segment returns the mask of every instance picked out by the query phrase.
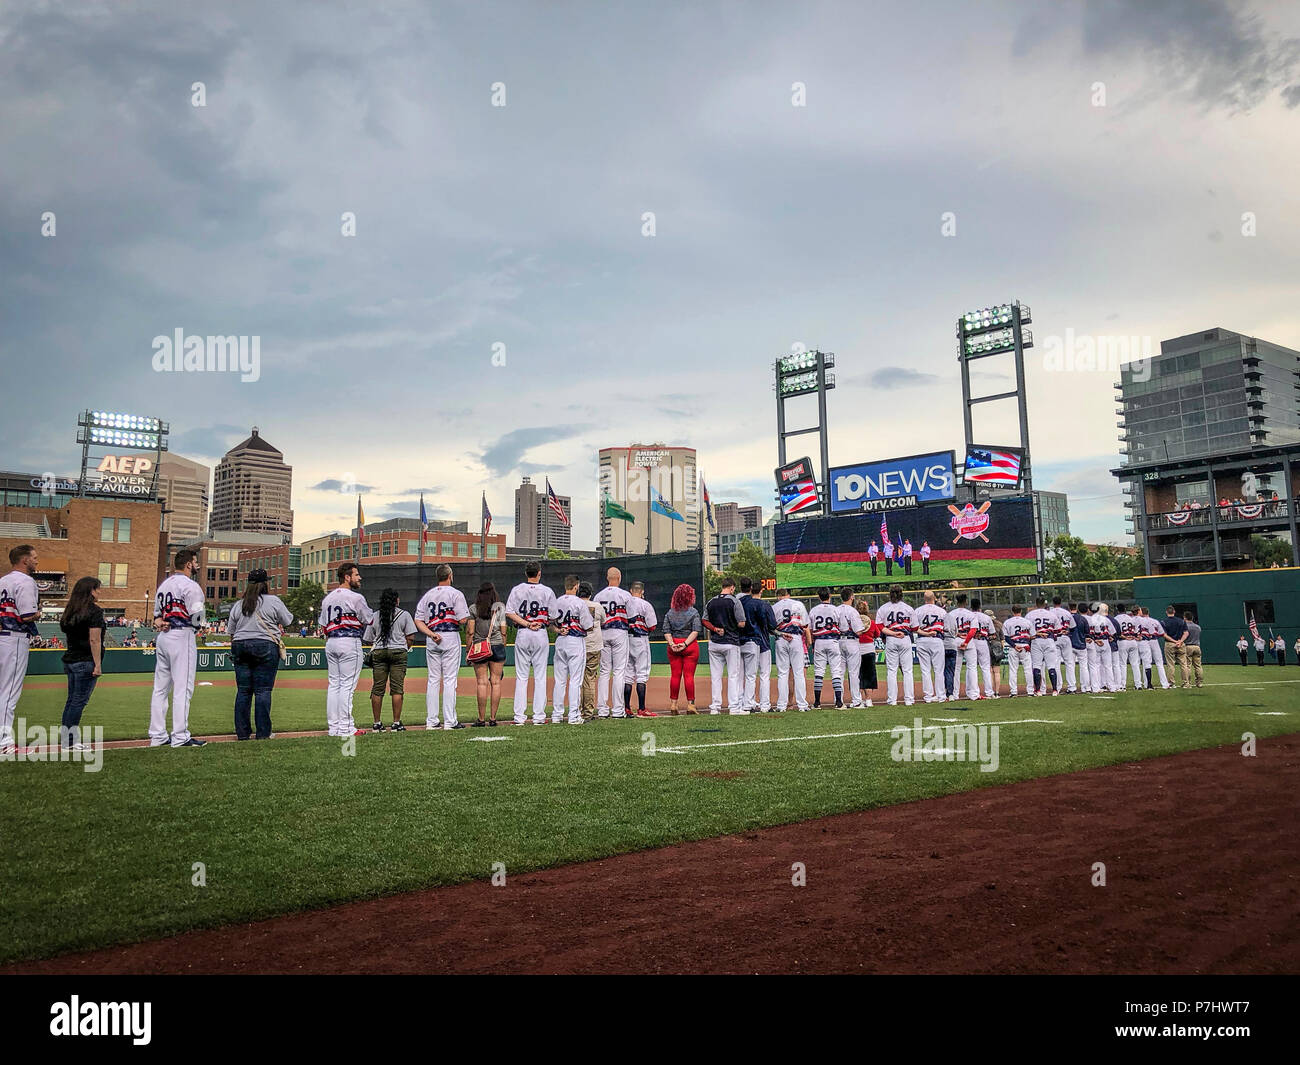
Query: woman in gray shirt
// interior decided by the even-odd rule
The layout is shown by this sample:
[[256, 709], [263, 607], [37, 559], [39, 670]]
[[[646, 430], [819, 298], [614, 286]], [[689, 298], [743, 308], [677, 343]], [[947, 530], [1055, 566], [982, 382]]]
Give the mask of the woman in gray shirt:
[[250, 727], [250, 706], [254, 708], [257, 740], [273, 738], [270, 710], [272, 689], [283, 651], [281, 628], [292, 623], [292, 616], [279, 598], [268, 593], [268, 576], [264, 568], [249, 571], [244, 597], [232, 607], [227, 624], [237, 685], [234, 709], [235, 732], [239, 740], [248, 740], [252, 731]]
[[[699, 639], [702, 632], [701, 616], [694, 605], [696, 592], [689, 584], [681, 584], [673, 591], [669, 609], [664, 617], [663, 626], [670, 667], [670, 711], [674, 716], [680, 713], [695, 714], [699, 712], [695, 706], [695, 674], [699, 658]], [[684, 686], [685, 700], [679, 704], [679, 691]]]
[[379, 609], [363, 633], [362, 642], [374, 645], [370, 654], [372, 673], [371, 703], [373, 719], [372, 732], [383, 732], [382, 706], [385, 690], [392, 695], [392, 719], [391, 732], [406, 731], [401, 719], [404, 696], [404, 679], [407, 671], [408, 651], [418, 631], [410, 613], [400, 607], [399, 596], [395, 589], [385, 588], [381, 594]]

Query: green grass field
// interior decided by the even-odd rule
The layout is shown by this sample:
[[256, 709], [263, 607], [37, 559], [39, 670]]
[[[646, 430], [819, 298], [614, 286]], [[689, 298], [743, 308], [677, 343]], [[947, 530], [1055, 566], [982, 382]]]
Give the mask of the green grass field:
[[[1159, 755], [1296, 731], [1298, 681], [1289, 680], [1290, 671], [1213, 666], [1201, 691], [1009, 700], [761, 716], [636, 719], [622, 722], [358, 737], [348, 757], [341, 741], [324, 737], [185, 749], [105, 750], [100, 773], [87, 773], [76, 763], [0, 763], [0, 806], [5, 812], [5, 858], [0, 871], [0, 960], [31, 958], [488, 876], [499, 861], [512, 873], [666, 844]], [[973, 762], [895, 762], [887, 730], [918, 717], [972, 723], [1047, 719], [1056, 723], [1000, 724], [1000, 768], [987, 774]], [[147, 715], [147, 688], [97, 690], [85, 724], [105, 724], [113, 735], [142, 735]], [[323, 692], [281, 689], [273, 709], [278, 729], [323, 727]], [[198, 688], [195, 701], [195, 731], [228, 731], [233, 689]], [[56, 722], [64, 693], [56, 688], [25, 692], [18, 714], [32, 721]], [[672, 752], [643, 754], [646, 733]], [[415, 695], [407, 717], [422, 720], [423, 699]], [[206, 868], [206, 887], [191, 885], [198, 861]], [[722, 771], [741, 773], [729, 780], [699, 776]], [[471, 716], [473, 699], [460, 699], [459, 712]], [[358, 720], [369, 717], [365, 699], [357, 699]]]

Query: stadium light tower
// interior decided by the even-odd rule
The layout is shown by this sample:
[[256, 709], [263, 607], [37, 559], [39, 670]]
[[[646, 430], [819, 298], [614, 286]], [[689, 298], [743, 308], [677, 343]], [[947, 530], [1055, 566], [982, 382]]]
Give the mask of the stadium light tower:
[[168, 450], [169, 423], [151, 417], [111, 411], [85, 410], [78, 415], [77, 443], [82, 444], [82, 462], [77, 494], [78, 498], [84, 498], [90, 491], [88, 471], [91, 450], [114, 452], [151, 452], [155, 455], [151, 464], [139, 468], [142, 472], [147, 470], [150, 476], [139, 478], [149, 482], [140, 498], [156, 499], [160, 464], [162, 453]]
[[[835, 387], [835, 375], [827, 371], [835, 365], [835, 353], [807, 350], [780, 357], [775, 362], [775, 390], [777, 398], [778, 466], [785, 466], [787, 462], [787, 438], [814, 432], [819, 433], [822, 480], [821, 487], [823, 501], [829, 498], [829, 475], [826, 400], [826, 392]], [[818, 423], [807, 428], [787, 429], [785, 405], [788, 399], [816, 393], [818, 400]]]
[[[1033, 346], [1032, 332], [1022, 327], [1031, 322], [1030, 308], [1016, 301], [967, 312], [957, 322], [958, 356], [961, 368], [965, 441], [967, 454], [975, 443], [973, 436], [973, 408], [976, 404], [1016, 399], [1018, 405], [1019, 447], [1022, 452], [1022, 489], [1025, 494], [1031, 494], [1032, 480], [1025, 385], [1024, 350]], [[972, 361], [1000, 354], [1013, 354], [1015, 370], [1015, 388], [1010, 391], [982, 396], [972, 396], [969, 367]]]

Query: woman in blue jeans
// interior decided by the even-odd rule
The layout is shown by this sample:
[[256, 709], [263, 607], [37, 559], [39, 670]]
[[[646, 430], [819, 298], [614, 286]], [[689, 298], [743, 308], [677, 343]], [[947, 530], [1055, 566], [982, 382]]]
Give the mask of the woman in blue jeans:
[[96, 604], [101, 582], [93, 577], [82, 577], [75, 585], [60, 620], [60, 627], [66, 635], [67, 649], [62, 657], [68, 688], [60, 733], [60, 743], [64, 750], [83, 751], [91, 749], [80, 741], [80, 721], [102, 670], [102, 658], [106, 622], [102, 609]]
[[231, 655], [234, 665], [237, 687], [234, 709], [235, 729], [238, 740], [248, 740], [252, 734], [250, 723], [250, 706], [254, 711], [257, 739], [273, 739], [270, 711], [272, 691], [283, 648], [281, 628], [292, 623], [292, 616], [279, 598], [268, 593], [268, 576], [264, 568], [249, 571], [244, 597], [232, 607], [227, 626], [231, 639]]

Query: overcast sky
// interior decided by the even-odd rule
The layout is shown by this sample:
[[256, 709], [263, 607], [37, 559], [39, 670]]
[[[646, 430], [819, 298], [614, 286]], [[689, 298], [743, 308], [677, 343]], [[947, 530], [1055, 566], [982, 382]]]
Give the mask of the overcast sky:
[[[771, 359], [799, 343], [837, 352], [839, 387], [828, 398], [832, 465], [963, 446], [954, 321], [963, 310], [1017, 297], [1034, 309], [1028, 383], [1036, 487], [1069, 492], [1072, 529], [1089, 540], [1123, 542], [1112, 369], [1061, 371], [1045, 367], [1046, 337], [1171, 337], [1218, 325], [1300, 349], [1300, 4], [1183, 0], [1017, 3], [468, 3], [263, 3], [7, 4], [0, 11], [0, 340], [6, 383], [2, 466], [16, 470], [76, 472], [75, 412], [91, 405], [161, 416], [172, 423], [174, 451], [211, 464], [255, 424], [293, 466], [297, 539], [351, 526], [356, 502], [338, 486], [363, 483], [368, 520], [414, 512], [423, 489], [432, 515], [476, 520], [483, 487], [500, 529], [510, 530], [520, 474], [545, 475], [574, 501], [574, 546], [596, 546], [597, 449], [653, 441], [697, 447], [712, 498], [771, 506], [776, 447]], [[175, 333], [260, 336], [260, 379], [153, 370], [153, 337]], [[976, 422], [987, 442], [1014, 442], [1012, 421]], [[1006, 387], [987, 371], [976, 384], [992, 393]], [[355, 213], [356, 236], [341, 235], [343, 212]], [[54, 212], [57, 235], [42, 236], [43, 213]], [[192, 106], [194, 82], [203, 82], [207, 105]]]

